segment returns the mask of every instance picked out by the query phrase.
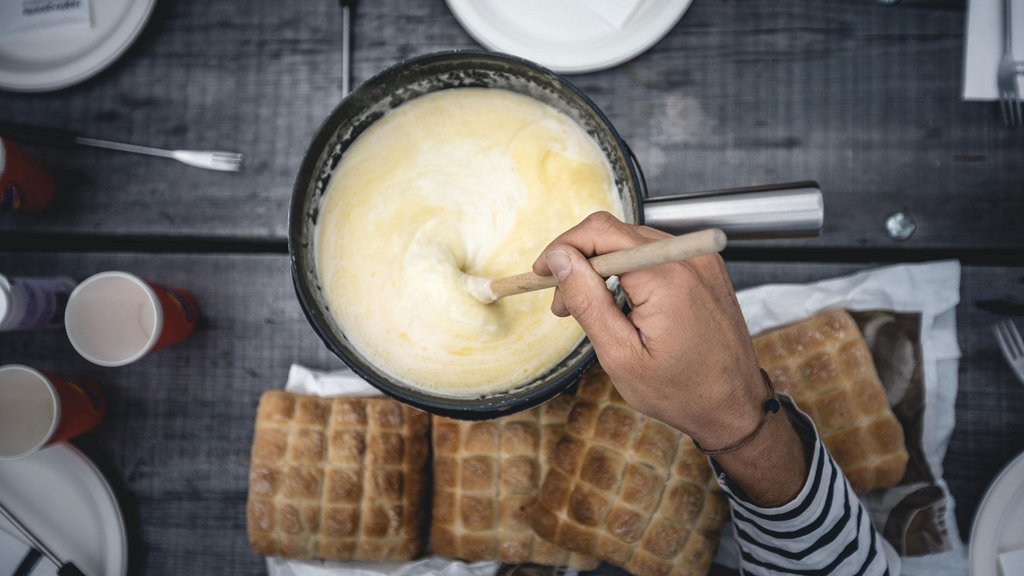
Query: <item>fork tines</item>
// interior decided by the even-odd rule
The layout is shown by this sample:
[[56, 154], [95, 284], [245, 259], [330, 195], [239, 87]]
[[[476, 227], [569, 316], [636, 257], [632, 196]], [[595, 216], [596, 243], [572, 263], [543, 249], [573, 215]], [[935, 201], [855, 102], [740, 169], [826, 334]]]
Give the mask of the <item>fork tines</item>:
[[218, 160], [224, 162], [236, 164], [241, 165], [243, 158], [243, 154], [239, 153], [215, 152], [214, 157]]
[[994, 329], [997, 341], [1004, 356], [1022, 383], [1024, 383], [1024, 341], [1021, 336], [1015, 325], [1012, 321], [1006, 320], [995, 325]]
[[1024, 125], [1024, 115], [1022, 115], [1022, 105], [1015, 92], [1007, 91], [1000, 93], [1000, 102], [1004, 123], [1013, 126], [1019, 126]]
[[1013, 31], [1011, 13], [1011, 0], [1003, 0], [1002, 18], [1003, 22], [1003, 37], [1004, 43], [1003, 52], [996, 71], [998, 92], [1004, 121], [1008, 126], [1024, 126], [1024, 116], [1021, 109], [1021, 92], [1019, 88], [1017, 75], [1021, 63], [1014, 60], [1012, 35]]
[[239, 169], [243, 161], [243, 154], [238, 153], [214, 152], [212, 156], [212, 161], [224, 168], [236, 171]]

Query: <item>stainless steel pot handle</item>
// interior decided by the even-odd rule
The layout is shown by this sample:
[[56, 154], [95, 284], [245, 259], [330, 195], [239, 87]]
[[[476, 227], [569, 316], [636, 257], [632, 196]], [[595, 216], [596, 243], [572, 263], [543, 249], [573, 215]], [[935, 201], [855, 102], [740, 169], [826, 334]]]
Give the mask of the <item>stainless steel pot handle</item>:
[[721, 228], [731, 239], [778, 239], [815, 237], [820, 235], [824, 218], [824, 203], [820, 188], [815, 181], [711, 191], [665, 197], [648, 197], [643, 202], [645, 224], [674, 234], [678, 234], [711, 227]]

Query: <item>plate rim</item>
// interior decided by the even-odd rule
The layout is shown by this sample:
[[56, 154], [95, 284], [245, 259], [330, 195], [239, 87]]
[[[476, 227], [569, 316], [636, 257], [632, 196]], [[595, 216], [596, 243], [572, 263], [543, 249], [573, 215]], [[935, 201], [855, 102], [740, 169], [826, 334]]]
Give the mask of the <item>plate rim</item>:
[[[979, 526], [983, 515], [987, 512], [987, 508], [992, 505], [993, 494], [1005, 484], [1012, 475], [1018, 475], [1024, 477], [1024, 452], [1022, 452], [1004, 466], [988, 486], [978, 506], [972, 523], [970, 536], [968, 565], [971, 576], [983, 576], [976, 565], [982, 552], [978, 549], [981, 545], [978, 541]], [[1024, 485], [1016, 487], [1018, 489], [1012, 494], [1015, 496], [1024, 490]], [[997, 571], [992, 574], [996, 576], [999, 572], [998, 561], [994, 559]], [[995, 548], [994, 542], [991, 547]]]
[[[147, 24], [155, 8], [156, 0], [129, 0], [129, 6], [122, 24], [92, 50], [80, 55], [75, 60], [47, 70], [22, 73], [0, 68], [0, 90], [23, 93], [51, 92], [80, 83], [100, 73], [120, 58], [135, 42]], [[81, 69], [82, 62], [92, 55], [103, 51], [107, 51], [98, 61]]]
[[[120, 540], [121, 556], [117, 559], [120, 563], [120, 570], [113, 571], [122, 576], [128, 576], [128, 536], [124, 516], [116, 495], [112, 487], [98, 467], [79, 449], [67, 442], [61, 442], [45, 448], [39, 452], [52, 451], [53, 456], [61, 459], [74, 461], [81, 464], [90, 471], [103, 489], [103, 493], [111, 506], [117, 526], [116, 535]], [[101, 501], [97, 501], [97, 505], [101, 505]]]
[[494, 42], [480, 24], [484, 20], [476, 17], [487, 3], [471, 0], [444, 0], [450, 11], [463, 29], [478, 42], [490, 50], [505, 52], [533, 61], [556, 72], [566, 74], [579, 74], [609, 69], [632, 59], [644, 53], [667, 35], [679, 22], [692, 5], [693, 0], [671, 0], [667, 7], [679, 12], [664, 20], [664, 24], [641, 41], [616, 55], [597, 60], [588, 60], [579, 64], [556, 64], [537, 57], [526, 46], [527, 52], [520, 50], [524, 45], [504, 45]]

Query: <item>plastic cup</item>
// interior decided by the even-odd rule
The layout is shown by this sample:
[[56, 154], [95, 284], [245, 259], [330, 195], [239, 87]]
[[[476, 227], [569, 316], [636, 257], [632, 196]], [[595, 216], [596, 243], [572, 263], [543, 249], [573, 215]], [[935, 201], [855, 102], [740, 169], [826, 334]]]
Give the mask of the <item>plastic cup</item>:
[[44, 166], [26, 152], [7, 140], [0, 139], [0, 212], [37, 212], [46, 207], [53, 199], [55, 186], [52, 178]]
[[150, 352], [185, 340], [194, 330], [199, 310], [192, 295], [182, 290], [162, 287], [125, 272], [112, 271], [97, 274], [80, 283], [70, 296], [65, 313], [65, 328], [72, 345], [82, 357], [100, 366], [122, 366], [138, 360]]
[[90, 383], [71, 380], [36, 370], [26, 366], [13, 364], [0, 367], [0, 460], [11, 460], [25, 457], [51, 444], [67, 440], [92, 429], [100, 422], [105, 410], [103, 398], [97, 387]]

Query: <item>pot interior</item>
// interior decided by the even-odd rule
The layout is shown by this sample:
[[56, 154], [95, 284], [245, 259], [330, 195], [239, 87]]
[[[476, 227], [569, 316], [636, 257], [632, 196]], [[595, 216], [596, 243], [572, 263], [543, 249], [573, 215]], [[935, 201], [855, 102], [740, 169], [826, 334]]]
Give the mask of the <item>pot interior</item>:
[[[532, 97], [563, 112], [583, 127], [598, 144], [612, 167], [615, 184], [621, 195], [626, 222], [642, 222], [638, 180], [628, 150], [602, 112], [580, 91], [560, 76], [521, 59], [493, 53], [456, 51], [424, 56], [400, 63], [375, 76], [346, 97], [322, 124], [307, 151], [296, 182], [291, 203], [289, 227], [289, 244], [295, 288], [304, 311], [314, 329], [329, 348], [357, 373], [387, 394], [427, 411], [461, 419], [490, 418], [529, 408], [549, 399], [571, 385], [594, 360], [591, 343], [586, 339], [562, 361], [534, 381], [506, 392], [473, 398], [441, 396], [402, 384], [388, 377], [356, 350], [331, 315], [318, 280], [313, 242], [321, 203], [333, 173], [348, 147], [364, 130], [389, 111], [412, 99], [435, 91], [463, 87], [484, 87], [505, 89]], [[617, 289], [615, 298], [624, 306], [624, 295]]]

